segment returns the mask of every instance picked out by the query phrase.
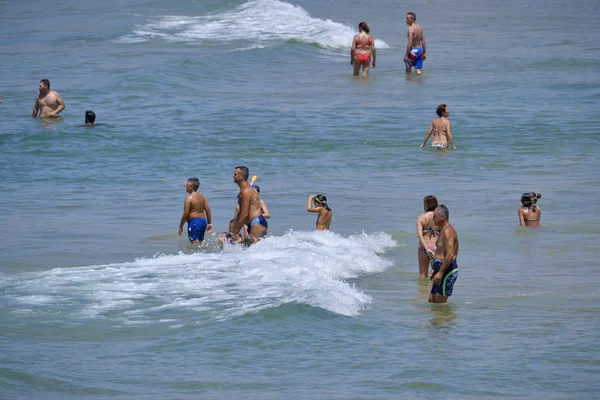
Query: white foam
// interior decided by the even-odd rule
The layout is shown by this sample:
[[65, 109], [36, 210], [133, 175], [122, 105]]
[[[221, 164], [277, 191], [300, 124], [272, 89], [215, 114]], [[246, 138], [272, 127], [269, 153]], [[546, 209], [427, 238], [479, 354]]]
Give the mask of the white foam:
[[226, 319], [288, 304], [305, 304], [342, 315], [357, 316], [373, 299], [348, 280], [366, 274], [378, 273], [393, 264], [378, 254], [397, 244], [385, 233], [344, 237], [331, 232], [291, 232], [279, 237], [269, 237], [244, 251], [166, 255], [144, 258], [128, 263], [71, 268], [59, 268], [48, 271], [0, 277], [0, 292], [7, 302], [18, 303], [20, 312], [30, 309], [42, 312], [66, 314], [76, 318], [106, 318], [119, 320], [132, 324], [171, 320], [176, 313], [197, 313], [213, 319]]
[[[301, 7], [277, 0], [253, 0], [239, 6], [232, 10], [205, 16], [164, 16], [151, 20], [141, 26], [134, 27], [132, 33], [119, 39], [122, 42], [134, 43], [157, 39], [171, 42], [192, 43], [209, 46], [216, 46], [225, 43], [239, 43], [239, 48], [259, 48], [291, 40], [337, 50], [350, 48], [353, 35], [357, 33], [356, 28], [336, 22], [312, 17]], [[376, 38], [376, 46], [380, 48], [389, 48], [388, 44]]]

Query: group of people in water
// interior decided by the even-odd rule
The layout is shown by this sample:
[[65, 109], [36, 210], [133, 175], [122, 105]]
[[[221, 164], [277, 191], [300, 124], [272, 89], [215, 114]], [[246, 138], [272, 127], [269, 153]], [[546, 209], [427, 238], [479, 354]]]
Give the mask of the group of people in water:
[[[445, 303], [452, 294], [458, 275], [457, 257], [459, 248], [458, 235], [449, 221], [449, 210], [432, 195], [424, 197], [424, 213], [418, 216], [416, 226], [419, 241], [418, 252], [419, 278], [433, 280], [429, 301], [435, 303]], [[220, 234], [218, 240], [222, 247], [227, 243], [248, 246], [256, 243], [267, 234], [269, 211], [265, 203], [260, 197], [260, 187], [255, 184], [256, 176], [249, 182], [249, 169], [245, 166], [238, 166], [234, 168], [233, 180], [239, 187], [236, 209], [227, 231]], [[188, 195], [184, 201], [184, 208], [178, 231], [181, 236], [186, 222], [188, 238], [191, 243], [203, 242], [205, 233], [213, 231], [211, 210], [207, 199], [199, 192], [200, 180], [194, 177], [185, 181], [184, 186]], [[350, 62], [354, 69], [354, 75], [368, 76], [370, 67], [376, 68], [376, 54], [375, 41], [366, 22], [358, 24], [359, 33], [353, 37], [350, 55]], [[406, 51], [403, 58], [408, 75], [414, 69], [417, 74], [421, 74], [426, 54], [426, 42], [422, 27], [416, 23], [416, 16], [412, 11], [405, 16], [408, 27]], [[456, 149], [449, 119], [449, 107], [445, 104], [439, 104], [436, 110], [438, 117], [432, 121], [420, 147], [424, 147], [433, 134], [431, 147], [437, 149]], [[38, 86], [39, 90], [31, 117], [57, 118], [66, 106], [62, 97], [58, 92], [50, 90], [50, 80], [42, 79]], [[542, 194], [531, 192], [522, 195], [518, 213], [520, 226], [538, 227], [542, 211], [536, 204]], [[315, 194], [308, 197], [307, 212], [317, 213], [316, 230], [329, 230], [333, 213], [324, 194]], [[85, 114], [85, 125], [95, 125], [96, 114], [88, 109]]]
[[[268, 224], [267, 220], [271, 217], [266, 203], [260, 197], [260, 187], [255, 184], [257, 177], [253, 176], [251, 182], [248, 182], [249, 172], [247, 166], [238, 166], [234, 168], [233, 180], [239, 187], [239, 192], [237, 196], [237, 205], [233, 217], [230, 221], [228, 231], [220, 234], [218, 239], [221, 246], [226, 243], [250, 245], [256, 243], [267, 234]], [[195, 177], [185, 181], [184, 186], [188, 195], [184, 201], [184, 209], [180, 222], [178, 232], [181, 236], [185, 224], [187, 223], [188, 238], [191, 243], [199, 243], [203, 241], [206, 232], [212, 232], [212, 215], [208, 200], [198, 191], [200, 184], [199, 179]], [[332, 218], [333, 212], [327, 203], [327, 197], [321, 194], [315, 194], [308, 197], [307, 211], [317, 213], [316, 230], [329, 230]]]

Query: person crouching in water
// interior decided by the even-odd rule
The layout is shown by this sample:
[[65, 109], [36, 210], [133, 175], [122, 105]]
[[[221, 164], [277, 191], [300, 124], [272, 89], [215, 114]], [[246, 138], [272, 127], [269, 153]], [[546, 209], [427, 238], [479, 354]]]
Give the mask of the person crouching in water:
[[321, 194], [309, 196], [307, 207], [307, 212], [314, 212], [318, 213], [318, 217], [316, 223], [316, 230], [329, 230], [332, 217], [332, 212], [331, 208], [327, 205], [327, 197]]
[[521, 198], [521, 206], [518, 210], [519, 222], [520, 220], [520, 226], [539, 227], [539, 223], [541, 216], [541, 209], [537, 205], [537, 199], [541, 198], [541, 193], [530, 192], [532, 193], [524, 193]]
[[361, 67], [363, 71], [362, 74], [363, 77], [368, 76], [371, 59], [371, 54], [373, 60], [372, 65], [374, 69], [376, 66], [376, 51], [374, 38], [369, 34], [370, 30], [366, 22], [364, 21], [358, 24], [359, 34], [354, 35], [351, 50], [351, 64], [354, 68], [354, 75], [358, 77]]
[[244, 240], [239, 233], [240, 232], [235, 232], [236, 219], [232, 219], [229, 223], [228, 232], [224, 232], [219, 235], [218, 240], [219, 246], [223, 247], [225, 243], [232, 244], [230, 245], [236, 244], [240, 244], [244, 242]]
[[200, 183], [198, 178], [189, 178], [184, 184], [187, 193], [189, 194], [184, 201], [184, 210], [181, 219], [178, 232], [181, 236], [184, 224], [187, 222], [188, 226], [188, 238], [191, 243], [201, 243], [204, 239], [205, 231], [212, 232], [211, 217], [211, 212], [208, 202], [203, 195], [197, 192]]

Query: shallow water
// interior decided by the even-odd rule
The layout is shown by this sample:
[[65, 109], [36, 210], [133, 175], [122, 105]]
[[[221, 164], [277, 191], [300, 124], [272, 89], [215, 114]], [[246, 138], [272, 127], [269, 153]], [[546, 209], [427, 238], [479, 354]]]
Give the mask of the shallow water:
[[[0, 3], [0, 72], [3, 77], [0, 112], [0, 317], [3, 322], [0, 397], [7, 398], [317, 398], [387, 399], [392, 398], [595, 398], [600, 359], [595, 347], [599, 325], [597, 248], [600, 218], [583, 210], [596, 203], [600, 187], [597, 154], [600, 53], [595, 2], [474, 3], [455, 0], [414, 5], [317, 2], [312, 1], [180, 2], [66, 2], [40, 11], [22, 3]], [[235, 207], [234, 166], [248, 164], [271, 211], [268, 239], [244, 252], [231, 247], [219, 253], [214, 234], [198, 249], [176, 234], [184, 197], [183, 180], [196, 175], [212, 208], [215, 230], [224, 231]], [[450, 219], [460, 236], [459, 277], [448, 306], [428, 305], [429, 283], [417, 281], [415, 221], [426, 194], [435, 194], [450, 210]], [[377, 41], [377, 65], [369, 79], [352, 79], [348, 51], [356, 24], [365, 19]], [[423, 76], [404, 76], [405, 11], [415, 11], [426, 32], [428, 53]], [[439, 103], [449, 104], [457, 150], [443, 152], [418, 148]], [[68, 103], [60, 121], [46, 122], [29, 118], [39, 80], [47, 77]], [[541, 191], [542, 229], [519, 228], [517, 213], [521, 192]], [[325, 193], [334, 212], [331, 232], [313, 232], [316, 217], [304, 211], [309, 194]], [[86, 109], [96, 111], [98, 127], [81, 127]]]

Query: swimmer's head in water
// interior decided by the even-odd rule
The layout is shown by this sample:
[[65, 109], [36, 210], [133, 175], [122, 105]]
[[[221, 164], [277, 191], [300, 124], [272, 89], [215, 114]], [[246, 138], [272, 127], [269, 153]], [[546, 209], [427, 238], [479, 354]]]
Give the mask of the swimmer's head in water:
[[257, 185], [252, 185], [252, 187], [257, 191], [255, 192], [260, 193], [260, 187]]
[[184, 183], [184, 187], [185, 185], [186, 189], [189, 185], [194, 191], [197, 191], [199, 187], [200, 183], [198, 178], [194, 177], [195, 178], [190, 178]]
[[87, 124], [91, 124], [95, 123], [96, 116], [94, 112], [90, 110], [87, 110], [85, 114], [85, 123]]

